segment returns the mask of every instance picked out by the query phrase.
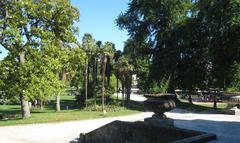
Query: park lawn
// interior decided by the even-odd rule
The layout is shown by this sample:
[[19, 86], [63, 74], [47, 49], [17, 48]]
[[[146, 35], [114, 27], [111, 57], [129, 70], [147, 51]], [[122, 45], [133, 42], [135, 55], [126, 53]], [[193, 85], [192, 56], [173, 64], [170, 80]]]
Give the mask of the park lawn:
[[[0, 113], [4, 114], [8, 114], [9, 118], [8, 120], [0, 120], [0, 126], [16, 125], [27, 124], [43, 123], [54, 122], [70, 121], [92, 119], [109, 117], [120, 116], [129, 115], [139, 113], [142, 111], [137, 109], [139, 108], [124, 108], [120, 107], [115, 111], [108, 111], [106, 115], [105, 115], [100, 111], [90, 111], [77, 109], [74, 104], [71, 103], [75, 101], [73, 96], [62, 96], [61, 99], [61, 108], [65, 110], [63, 110], [59, 112], [56, 112], [53, 107], [55, 107], [54, 103], [55, 103], [54, 99], [50, 100], [50, 104], [43, 109], [45, 110], [41, 110], [37, 108], [32, 109], [31, 112], [31, 117], [28, 119], [21, 119], [20, 110], [20, 106], [18, 105], [0, 105]], [[69, 110], [66, 110], [65, 106], [69, 106]], [[12, 117], [14, 114], [14, 119], [10, 119], [12, 114]]]
[[[183, 99], [179, 100], [182, 102], [178, 103], [177, 102], [177, 107], [188, 110], [189, 111], [195, 112], [199, 112], [209, 110], [213, 110], [213, 103], [199, 102], [193, 102], [193, 104], [191, 104], [186, 100], [181, 100]], [[227, 108], [227, 103], [217, 103], [217, 109], [214, 110], [222, 110], [226, 108]]]
[[[199, 102], [194, 102], [193, 104], [202, 106], [206, 107], [213, 108], [213, 103]], [[223, 109], [227, 108], [227, 103], [217, 103], [217, 109]]]

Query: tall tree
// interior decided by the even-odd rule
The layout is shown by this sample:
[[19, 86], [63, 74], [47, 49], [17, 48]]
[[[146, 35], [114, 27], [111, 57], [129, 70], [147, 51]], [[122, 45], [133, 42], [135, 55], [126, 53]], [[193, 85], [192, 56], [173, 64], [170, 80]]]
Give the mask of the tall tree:
[[[21, 1], [0, 1], [0, 44], [12, 54], [17, 59], [18, 65], [18, 73], [21, 73], [26, 63], [29, 59], [26, 59], [27, 48], [39, 48], [43, 40], [52, 41], [56, 39], [60, 39], [63, 43], [73, 42], [75, 41], [74, 34], [76, 32], [76, 28], [73, 27], [73, 22], [79, 18], [79, 12], [76, 8], [71, 5], [69, 0], [55, 1], [42, 1], [44, 0], [36, 1], [23, 0]], [[24, 92], [26, 87], [28, 83], [27, 79], [32, 76], [30, 76], [26, 79], [27, 78], [20, 77], [18, 81], [16, 81], [18, 94], [21, 101], [22, 113], [22, 117], [26, 118], [30, 117], [30, 111], [28, 105], [28, 101], [29, 99]]]
[[240, 2], [237, 0], [230, 0], [220, 1], [216, 0], [210, 1], [206, 1], [201, 0], [197, 4], [199, 11], [197, 17], [201, 23], [205, 27], [205, 31], [208, 31], [209, 55], [211, 58], [211, 62], [212, 70], [211, 75], [214, 81], [211, 86], [227, 88], [231, 84], [232, 76], [231, 69], [233, 65], [234, 61], [239, 62], [239, 57], [240, 53], [239, 46], [239, 41], [240, 37], [238, 33], [240, 26], [240, 15], [239, 8]]
[[137, 0], [132, 0], [129, 4], [128, 10], [124, 13], [120, 14], [117, 20], [117, 23], [120, 28], [125, 29], [129, 32], [131, 38], [128, 42], [128, 47], [133, 47], [131, 48], [125, 49], [133, 54], [136, 53], [140, 55], [144, 53], [149, 56], [145, 56], [150, 63], [150, 73], [148, 77], [152, 80], [160, 80], [166, 76], [174, 75], [178, 56], [177, 53], [178, 51], [172, 38], [172, 34], [176, 27], [182, 24], [186, 20], [188, 16], [186, 15], [191, 5], [191, 0], [176, 0], [172, 1], [162, 0], [157, 1]]
[[[117, 69], [113, 70], [115, 71], [115, 75], [117, 79], [117, 84], [116, 86], [117, 90], [116, 88], [117, 95], [117, 99], [118, 99], [119, 85], [119, 73]], [[115, 64], [117, 62], [122, 55], [122, 52], [119, 50], [117, 50], [114, 54], [114, 58]], [[115, 68], [115, 67], [114, 66], [114, 68]]]
[[102, 48], [103, 53], [102, 66], [103, 64], [102, 69], [102, 111], [104, 111], [105, 97], [104, 95], [105, 91], [105, 80], [106, 68], [108, 61], [112, 56], [113, 58], [114, 53], [113, 44], [110, 42], [106, 42], [103, 46], [103, 50]]
[[[128, 57], [124, 56], [122, 56], [117, 62], [115, 66], [117, 67], [115, 67], [118, 72], [120, 76], [120, 78], [122, 81], [122, 89], [123, 93], [122, 98], [122, 103], [123, 107], [125, 105], [124, 100], [126, 100], [126, 104], [127, 106], [130, 100], [131, 88], [131, 77], [133, 70], [133, 65], [129, 63], [130, 59]], [[124, 90], [126, 90], [126, 96], [124, 99]]]
[[96, 43], [95, 45], [95, 40], [93, 38], [91, 34], [87, 33], [85, 34], [84, 35], [82, 41], [82, 47], [86, 53], [87, 57], [86, 55], [85, 71], [84, 78], [85, 76], [84, 80], [85, 84], [85, 106], [87, 107], [88, 90], [88, 86], [89, 80], [88, 82], [89, 78], [88, 79], [89, 71], [89, 65], [91, 58], [92, 60], [96, 52], [97, 48]]

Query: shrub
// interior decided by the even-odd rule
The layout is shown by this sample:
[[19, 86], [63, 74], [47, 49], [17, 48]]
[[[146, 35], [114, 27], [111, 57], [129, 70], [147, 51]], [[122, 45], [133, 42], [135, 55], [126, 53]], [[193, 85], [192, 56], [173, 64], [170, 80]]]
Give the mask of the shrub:
[[153, 94], [160, 93], [166, 93], [169, 87], [170, 80], [170, 76], [169, 78], [166, 78], [164, 77], [159, 84], [155, 82], [153, 84], [152, 88], [150, 88], [150, 93], [155, 93]]
[[230, 87], [227, 88], [227, 91], [230, 92], [235, 92], [240, 91], [240, 64], [239, 63], [235, 63], [233, 66], [233, 71], [232, 69], [233, 75], [233, 79], [231, 83]]

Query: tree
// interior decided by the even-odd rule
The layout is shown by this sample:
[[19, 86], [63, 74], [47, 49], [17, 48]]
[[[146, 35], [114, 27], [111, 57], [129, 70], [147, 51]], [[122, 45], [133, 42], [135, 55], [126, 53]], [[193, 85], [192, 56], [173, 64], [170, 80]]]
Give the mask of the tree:
[[84, 34], [82, 42], [82, 47], [86, 53], [87, 56], [86, 57], [85, 62], [86, 60], [85, 67], [85, 72], [84, 76], [85, 78], [84, 77], [85, 81], [84, 79], [85, 85], [85, 106], [87, 107], [88, 90], [89, 77], [88, 79], [89, 74], [88, 69], [89, 71], [89, 63], [91, 62], [89, 62], [93, 57], [93, 55], [95, 55], [97, 47], [95, 43], [95, 41], [92, 36], [91, 34], [87, 33], [85, 34]]
[[231, 85], [232, 76], [231, 69], [234, 63], [235, 62], [239, 62], [239, 41], [240, 37], [238, 33], [239, 29], [240, 19], [239, 6], [240, 2], [237, 0], [231, 0], [219, 1], [215, 0], [211, 1], [202, 1], [204, 0], [198, 2], [198, 6], [199, 12], [197, 16], [202, 25], [208, 33], [207, 42], [208, 40], [209, 55], [211, 58], [211, 64], [212, 68], [211, 73], [212, 78], [215, 82], [212, 83], [212, 86], [225, 88]]
[[131, 37], [127, 43], [128, 47], [132, 47], [125, 50], [133, 54], [135, 53], [139, 55], [144, 54], [146, 59], [150, 63], [149, 68], [150, 69], [148, 79], [144, 80], [149, 81], [156, 80], [161, 81], [163, 77], [169, 76], [173, 77], [175, 72], [178, 55], [177, 54], [178, 50], [173, 40], [172, 35], [173, 31], [186, 20], [188, 16], [186, 14], [189, 9], [191, 5], [191, 0], [161, 1], [134, 0], [129, 3], [129, 9], [124, 13], [120, 14], [117, 20], [117, 23], [119, 27], [128, 31]]
[[[114, 54], [114, 58], [115, 64], [117, 62], [122, 55], [122, 52], [119, 50], [117, 50]], [[117, 86], [116, 84], [117, 91], [116, 89], [117, 93], [117, 99], [118, 99], [119, 85], [119, 73], [117, 69], [115, 69], [115, 72], [114, 72], [117, 79]]]
[[4, 48], [8, 50], [11, 55], [16, 59], [17, 64], [17, 68], [16, 75], [19, 80], [15, 81], [15, 91], [17, 91], [21, 101], [22, 113], [22, 117], [26, 118], [30, 117], [30, 111], [28, 105], [29, 96], [28, 98], [24, 91], [30, 77], [32, 76], [24, 76], [20, 74], [27, 70], [25, 63], [30, 59], [26, 59], [27, 49], [35, 48], [39, 48], [45, 39], [47, 42], [60, 40], [64, 43], [74, 42], [76, 40], [74, 36], [76, 29], [73, 25], [73, 22], [79, 18], [79, 11], [74, 7], [70, 4], [69, 0], [55, 1], [33, 1], [23, 0], [21, 1], [1, 1], [0, 4], [0, 43]]
[[[120, 78], [122, 81], [122, 104], [124, 107], [125, 103], [124, 105], [124, 100], [126, 100], [127, 106], [130, 100], [131, 86], [131, 77], [133, 70], [133, 65], [132, 65], [128, 62], [130, 61], [128, 57], [124, 56], [121, 57], [120, 57], [115, 66], [115, 67], [118, 72], [120, 76]], [[125, 99], [124, 97], [124, 89], [126, 86], [126, 93], [127, 95]]]
[[104, 106], [105, 102], [104, 104], [105, 98], [104, 94], [105, 92], [105, 76], [107, 63], [109, 62], [108, 60], [112, 57], [113, 57], [114, 52], [113, 49], [113, 44], [109, 42], [106, 42], [104, 45], [102, 51], [103, 53], [102, 66], [103, 64], [102, 69], [102, 110], [104, 113]]

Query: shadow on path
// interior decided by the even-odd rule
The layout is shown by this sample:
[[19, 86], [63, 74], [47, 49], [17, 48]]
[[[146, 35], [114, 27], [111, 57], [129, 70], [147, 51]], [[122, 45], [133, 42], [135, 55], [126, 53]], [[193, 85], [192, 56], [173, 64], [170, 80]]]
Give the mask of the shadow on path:
[[200, 131], [216, 134], [218, 140], [210, 142], [213, 143], [239, 143], [240, 141], [240, 122], [238, 121], [217, 121], [211, 120], [197, 119], [189, 120], [179, 119], [175, 119], [174, 122], [175, 126], [182, 128]]

